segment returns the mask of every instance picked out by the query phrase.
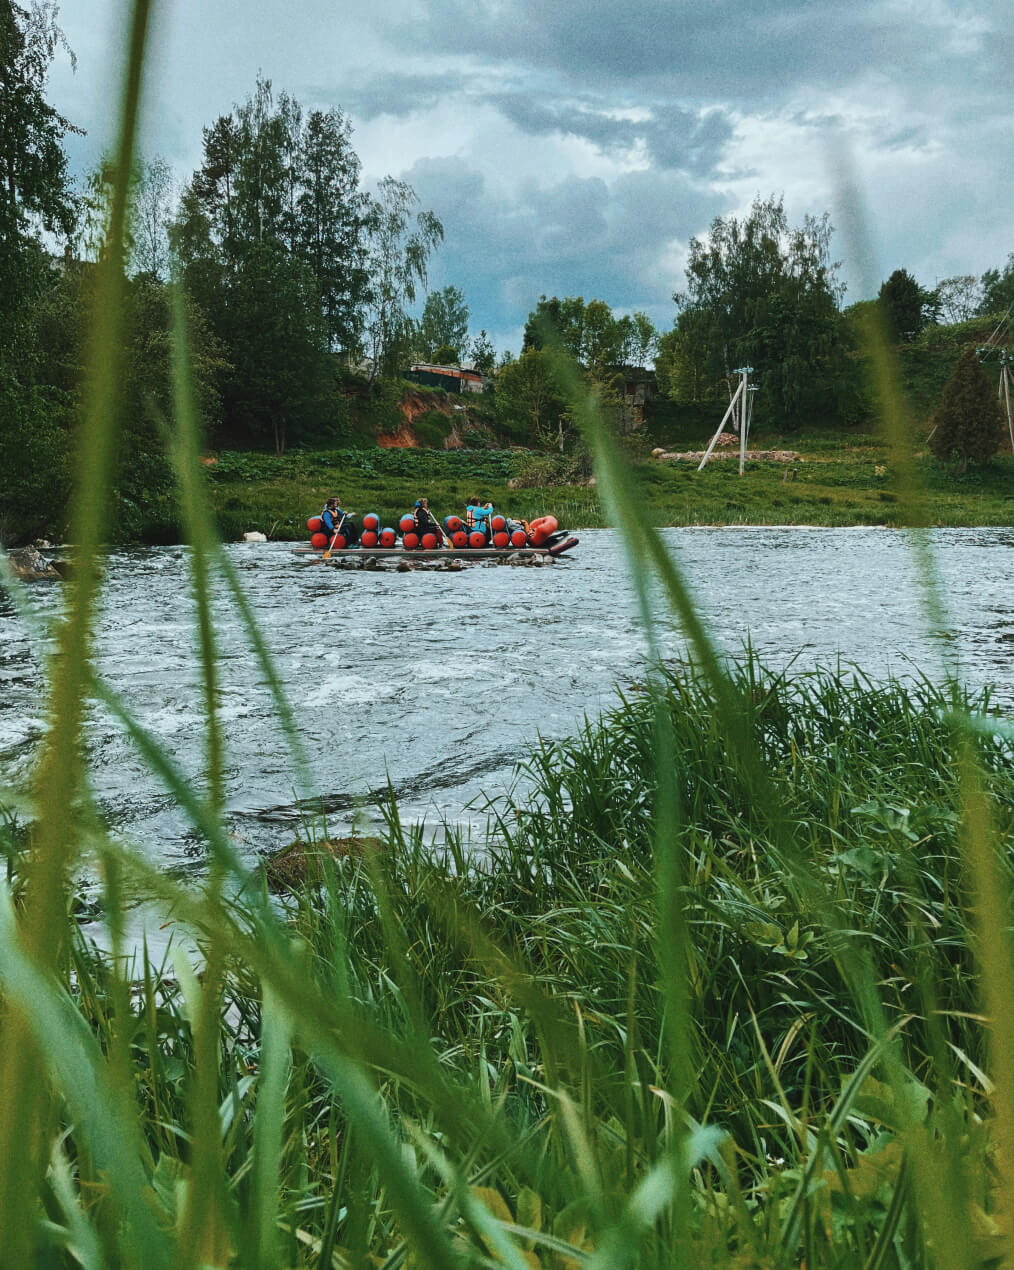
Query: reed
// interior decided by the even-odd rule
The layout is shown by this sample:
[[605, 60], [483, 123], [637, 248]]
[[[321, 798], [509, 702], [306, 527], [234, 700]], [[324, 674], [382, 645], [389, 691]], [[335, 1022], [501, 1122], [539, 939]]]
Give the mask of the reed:
[[[594, 454], [603, 507], [622, 532], [647, 631], [661, 603], [677, 615], [692, 654], [685, 663], [654, 646], [641, 684], [565, 744], [539, 744], [525, 762], [530, 795], [490, 803], [490, 836], [481, 851], [452, 834], [437, 847], [390, 804], [381, 847], [339, 861], [323, 854], [305, 882], [277, 898], [239, 859], [221, 820], [226, 739], [215, 715], [219, 676], [212, 598], [227, 593], [286, 722], [296, 784], [305, 770], [294, 720], [241, 591], [214, 539], [188, 377], [184, 318], [176, 313], [176, 413], [170, 427], [191, 554], [206, 741], [205, 773], [188, 783], [90, 662], [108, 463], [115, 436], [116, 251], [101, 306], [77, 518], [79, 577], [51, 677], [51, 731], [33, 790], [3, 792], [0, 841], [8, 865], [0, 889], [0, 1045], [0, 1265], [48, 1267], [385, 1267], [766, 1266], [967, 1267], [1009, 1258], [1014, 1038], [1005, 1008], [1014, 987], [1009, 931], [1014, 835], [1014, 732], [981, 696], [919, 680], [872, 682], [857, 669], [772, 675], [751, 655], [719, 657], [624, 462], [565, 362], [557, 370]], [[84, 711], [111, 710], [207, 843], [209, 876], [197, 886], [164, 875], [115, 840], [90, 805]], [[161, 963], [124, 945], [125, 896], [149, 896], [186, 936]], [[73, 882], [85, 858], [101, 870], [110, 953], [87, 942]], [[119, 170], [129, 171], [148, 14], [137, 0], [129, 63]], [[901, 513], [915, 525], [926, 518], [916, 477], [906, 468]], [[893, 444], [903, 442], [887, 359], [879, 363]], [[920, 544], [933, 626], [946, 622], [941, 592]], [[27, 623], [35, 620], [27, 597], [7, 578]], [[127, 190], [122, 181], [112, 225], [114, 248]]]

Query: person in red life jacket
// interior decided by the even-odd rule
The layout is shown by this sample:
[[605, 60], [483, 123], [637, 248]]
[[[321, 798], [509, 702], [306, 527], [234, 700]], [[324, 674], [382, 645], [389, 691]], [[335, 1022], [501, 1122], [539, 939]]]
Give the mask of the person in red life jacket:
[[415, 531], [421, 543], [424, 534], [429, 533], [434, 534], [439, 544], [443, 543], [446, 537], [442, 528], [428, 508], [428, 499], [422, 498], [416, 501], [414, 513], [415, 523]]
[[345, 539], [345, 546], [351, 546], [359, 540], [359, 530], [352, 518], [340, 507], [340, 500], [336, 495], [328, 499], [321, 514], [323, 532], [327, 535], [329, 544], [333, 542], [335, 535], [340, 533]]

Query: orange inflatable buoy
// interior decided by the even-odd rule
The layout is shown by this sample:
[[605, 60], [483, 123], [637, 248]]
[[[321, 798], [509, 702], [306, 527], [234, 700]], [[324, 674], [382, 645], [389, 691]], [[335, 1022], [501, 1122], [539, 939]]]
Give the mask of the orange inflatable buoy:
[[558, 520], [552, 516], [545, 516], [531, 521], [529, 528], [529, 540], [533, 546], [542, 546], [546, 541], [558, 528]]

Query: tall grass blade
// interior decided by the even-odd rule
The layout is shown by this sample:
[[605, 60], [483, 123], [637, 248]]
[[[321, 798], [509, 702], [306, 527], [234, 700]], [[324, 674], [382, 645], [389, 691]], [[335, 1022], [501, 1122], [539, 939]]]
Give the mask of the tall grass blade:
[[[70, 597], [68, 619], [60, 635], [60, 656], [54, 661], [50, 704], [51, 724], [42, 755], [37, 782], [39, 818], [24, 924], [28, 945], [41, 966], [55, 965], [65, 940], [64, 882], [80, 840], [75, 808], [84, 786], [81, 734], [94, 610], [99, 582], [98, 553], [105, 527], [111, 468], [118, 429], [117, 406], [122, 364], [125, 226], [127, 218], [129, 176], [134, 152], [149, 15], [149, 0], [136, 0], [132, 12], [119, 138], [117, 146], [105, 261], [100, 268], [90, 350], [87, 407], [79, 445], [77, 482], [71, 520], [76, 569]], [[44, 1094], [35, 1077], [38, 1061], [30, 1022], [12, 1008], [3, 1022], [2, 1044], [8, 1057], [5, 1094], [0, 1107], [0, 1264], [25, 1265], [33, 1238], [35, 1192], [46, 1164], [42, 1146], [49, 1114]]]

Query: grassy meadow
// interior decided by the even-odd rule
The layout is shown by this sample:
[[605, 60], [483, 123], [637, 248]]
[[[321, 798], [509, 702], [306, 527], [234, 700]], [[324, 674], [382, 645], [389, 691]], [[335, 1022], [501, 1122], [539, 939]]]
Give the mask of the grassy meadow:
[[[308, 516], [318, 514], [327, 496], [338, 492], [345, 507], [357, 514], [375, 510], [391, 526], [424, 494], [439, 515], [461, 513], [467, 498], [486, 495], [507, 515], [525, 519], [550, 513], [571, 529], [604, 527], [613, 523], [594, 485], [566, 483], [567, 475], [552, 476], [553, 458], [513, 451], [353, 450], [296, 452], [283, 457], [224, 451], [208, 469], [209, 493], [220, 533], [228, 540], [257, 529], [272, 538], [302, 540]], [[761, 432], [750, 441], [754, 448], [798, 451], [800, 461], [788, 463], [748, 460], [741, 478], [736, 458], [715, 459], [700, 473], [693, 461], [661, 462], [644, 457], [632, 459], [646, 511], [654, 525], [802, 524], [828, 526], [903, 524], [896, 469], [882, 435], [818, 430], [775, 437]], [[1014, 524], [1014, 458], [1005, 453], [958, 479], [927, 454], [916, 451], [914, 463], [930, 524], [945, 526], [1006, 525]], [[179, 527], [172, 518], [168, 525], [154, 521], [150, 537], [178, 541]], [[703, 450], [706, 440], [682, 437], [667, 444]], [[511, 488], [509, 482], [520, 480], [525, 488]]]
[[[433, 845], [388, 802], [386, 835], [336, 857], [316, 809], [294, 716], [215, 531], [223, 490], [258, 491], [256, 470], [204, 479], [182, 303], [175, 324], [173, 450], [182, 528], [191, 551], [196, 676], [202, 685], [206, 765], [196, 782], [176, 770], [90, 656], [117, 431], [125, 218], [149, 13], [135, 3], [112, 210], [94, 328], [93, 372], [72, 530], [77, 566], [66, 590], [66, 620], [46, 629], [24, 584], [3, 580], [47, 660], [49, 729], [30, 787], [0, 790], [0, 1063], [0, 1266], [98, 1270], [223, 1268], [345, 1270], [613, 1270], [628, 1267], [856, 1267], [897, 1270], [1004, 1266], [1014, 1254], [1014, 964], [1010, 926], [1014, 832], [1014, 726], [956, 685], [867, 681], [860, 671], [771, 676], [747, 654], [732, 664], [718, 658], [654, 526], [675, 521], [656, 486], [685, 475], [624, 461], [565, 362], [556, 371], [594, 456], [603, 520], [620, 528], [648, 637], [658, 602], [679, 615], [691, 658], [675, 665], [654, 648], [639, 687], [570, 741], [531, 752], [532, 795], [494, 805], [488, 843]], [[216, 611], [226, 596], [234, 606], [229, 642], [243, 639], [273, 690], [305, 814], [306, 877], [279, 897], [239, 858], [224, 825], [228, 727], [222, 718]], [[90, 710], [110, 712], [193, 825], [208, 858], [201, 881], [168, 876], [104, 825], [93, 803], [84, 722]], [[901, 523], [933, 522], [936, 491], [921, 462], [905, 463], [889, 359], [879, 357], [885, 435], [853, 473]], [[381, 495], [346, 469], [296, 475], [274, 512], [303, 517], [336, 488], [350, 507]], [[160, 909], [172, 940], [164, 960], [125, 944], [126, 908], [139, 893]], [[410, 470], [391, 493], [392, 513], [421, 491], [434, 503], [476, 491], [466, 471], [446, 489]], [[717, 466], [703, 474], [728, 503], [749, 481]], [[943, 601], [915, 537], [929, 624]], [[102, 879], [99, 900], [84, 905], [77, 881], [85, 869]], [[86, 937], [100, 922], [108, 952]]]

